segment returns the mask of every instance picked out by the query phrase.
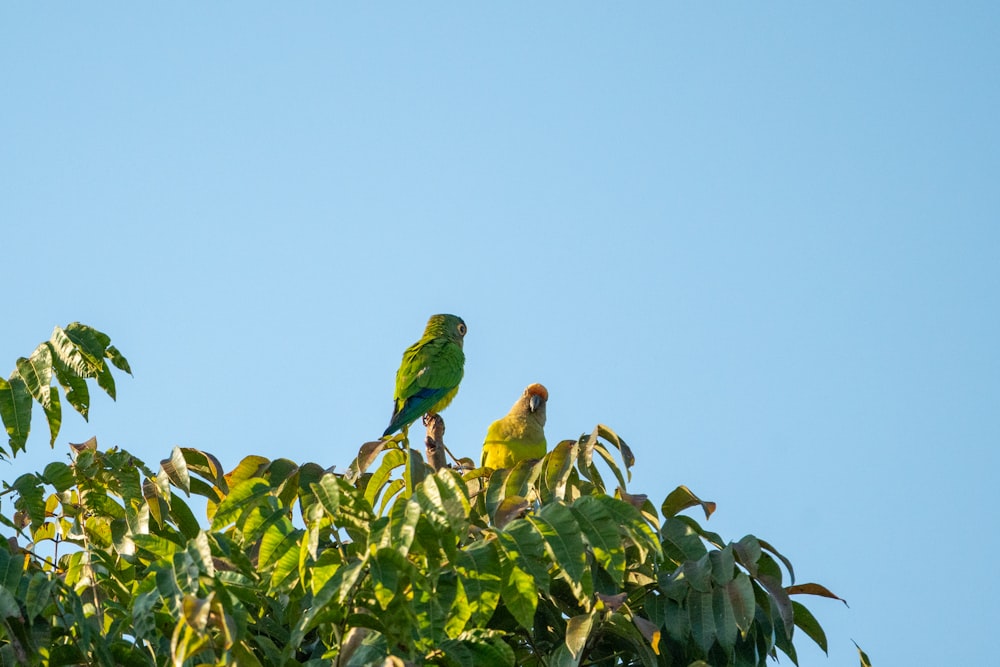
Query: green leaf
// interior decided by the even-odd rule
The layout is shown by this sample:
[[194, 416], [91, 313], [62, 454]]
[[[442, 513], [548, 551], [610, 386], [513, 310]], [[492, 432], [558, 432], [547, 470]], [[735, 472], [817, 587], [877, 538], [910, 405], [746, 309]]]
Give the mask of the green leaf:
[[405, 466], [407, 457], [406, 453], [402, 450], [394, 449], [386, 452], [379, 466], [368, 481], [364, 496], [365, 500], [374, 507], [376, 500], [382, 492], [385, 485], [389, 480], [394, 469]]
[[756, 608], [752, 582], [746, 573], [739, 572], [734, 579], [725, 585], [725, 590], [729, 599], [729, 603], [733, 610], [734, 620], [738, 628], [744, 633], [748, 631], [753, 620]]
[[401, 478], [390, 481], [385, 487], [380, 500], [378, 515], [381, 516], [385, 514], [386, 509], [403, 490], [405, 486], [405, 481]]
[[761, 547], [772, 553], [780, 559], [785, 566], [789, 573], [790, 583], [794, 585], [795, 578], [794, 571], [791, 562], [766, 541], [758, 539], [758, 541]]
[[62, 593], [59, 589], [59, 579], [51, 578], [44, 572], [36, 572], [31, 575], [25, 598], [26, 615], [28, 619], [33, 619], [42, 615], [46, 607], [54, 601], [57, 593]]
[[33, 526], [41, 526], [45, 519], [45, 505], [41, 483], [37, 475], [29, 473], [18, 477], [11, 486], [20, 496], [16, 504], [18, 508], [27, 513]]
[[[373, 552], [379, 548], [394, 548], [404, 556], [408, 555], [411, 547], [418, 533], [418, 525], [425, 528], [429, 525], [428, 521], [422, 519], [422, 509], [416, 498], [401, 498], [392, 507], [387, 517], [382, 517], [372, 522], [368, 536], [368, 549]], [[436, 538], [432, 535], [429, 541], [436, 542]]]
[[[515, 655], [510, 646], [499, 638], [484, 634], [476, 630], [464, 632], [454, 639], [446, 639], [439, 645], [440, 653], [447, 657], [444, 664], [465, 667], [477, 667], [481, 666], [500, 667], [515, 667]], [[381, 667], [389, 667], [396, 664], [401, 665], [406, 664], [401, 661], [394, 663], [386, 660]], [[550, 660], [549, 667], [557, 667]]]
[[147, 551], [157, 558], [162, 558], [169, 559], [182, 548], [178, 544], [165, 538], [149, 534], [133, 534], [132, 539], [138, 547]]
[[105, 355], [115, 367], [131, 375], [132, 375], [132, 371], [127, 360], [115, 346], [108, 346], [106, 350]]
[[44, 405], [49, 401], [49, 392], [52, 376], [52, 356], [49, 346], [42, 344], [33, 352], [30, 358], [26, 359], [22, 357], [16, 360], [17, 371], [23, 380], [28, 391], [38, 402]]
[[20, 619], [21, 615], [20, 607], [17, 600], [11, 592], [5, 588], [0, 588], [0, 619]]
[[199, 522], [187, 504], [178, 496], [174, 496], [170, 498], [169, 507], [169, 513], [184, 536], [191, 539], [198, 535], [201, 530]]
[[0, 549], [0, 588], [6, 589], [16, 593], [23, 576], [23, 559], [9, 555], [6, 550]]
[[567, 620], [566, 629], [565, 644], [571, 654], [574, 661], [579, 661], [587, 640], [590, 634], [596, 612], [592, 612], [571, 617]]
[[219, 530], [237, 520], [240, 515], [257, 504], [264, 497], [270, 493], [271, 488], [267, 481], [257, 477], [253, 477], [239, 482], [230, 492], [217, 509], [211, 524], [213, 530]]
[[718, 586], [724, 586], [735, 577], [735, 561], [732, 547], [728, 545], [723, 549], [710, 551], [709, 556], [712, 568], [712, 578]]
[[585, 496], [580, 498], [570, 507], [581, 529], [586, 540], [591, 546], [596, 560], [608, 573], [619, 587], [623, 585], [626, 563], [624, 546], [615, 521], [600, 502], [592, 496]]
[[535, 612], [537, 607], [539, 590], [532, 575], [517, 565], [520, 559], [505, 552], [502, 565], [501, 596], [508, 610], [521, 627], [529, 631], [533, 630]]
[[263, 532], [261, 540], [258, 561], [260, 567], [265, 568], [269, 566], [289, 549], [297, 546], [294, 540], [290, 543], [285, 539], [290, 536], [295, 537], [297, 533], [286, 513], [282, 512], [277, 514], [276, 518], [268, 523]]
[[664, 501], [661, 506], [661, 511], [665, 518], [670, 518], [687, 508], [700, 505], [705, 513], [706, 519], [710, 518], [711, 514], [715, 511], [717, 505], [713, 502], [703, 501], [699, 498], [685, 486], [681, 485], [671, 492]]
[[828, 654], [828, 650], [827, 639], [824, 631], [819, 623], [808, 609], [803, 605], [793, 600], [791, 603], [793, 609], [794, 619], [794, 623], [798, 627], [820, 647], [824, 652]]
[[700, 537], [689, 525], [675, 517], [670, 517], [665, 521], [662, 531], [662, 544], [666, 556], [679, 565], [689, 560], [696, 560], [707, 554], [707, 549]]
[[756, 537], [748, 534], [732, 545], [738, 562], [752, 575], [756, 576], [758, 572], [758, 563], [762, 552], [760, 544]]
[[570, 440], [564, 440], [556, 445], [554, 449], [544, 457], [544, 471], [541, 478], [543, 482], [541, 489], [542, 502], [550, 502], [554, 500], [564, 500], [566, 484], [573, 466], [578, 448], [576, 441]]
[[53, 462], [46, 465], [42, 475], [45, 481], [53, 486], [57, 492], [62, 492], [70, 488], [75, 485], [75, 478], [72, 468], [66, 464], [61, 462]]
[[68, 334], [68, 326], [66, 330], [56, 326], [49, 341], [55, 358], [65, 367], [68, 373], [79, 378], [95, 378], [103, 365], [103, 349], [99, 350], [99, 356], [95, 358], [82, 350], [78, 344]]
[[587, 461], [592, 460], [592, 452], [597, 452], [603, 458], [618, 480], [620, 487], [627, 488], [626, 479], [614, 458], [603, 444], [599, 442], [597, 438], [602, 438], [618, 449], [621, 454], [626, 469], [626, 473], [629, 481], [631, 480], [631, 468], [635, 461], [634, 456], [627, 445], [616, 433], [606, 426], [598, 424], [594, 431], [583, 443], [582, 449]]
[[374, 556], [369, 561], [369, 567], [375, 599], [382, 609], [388, 609], [393, 600], [399, 592], [402, 582], [410, 580], [411, 564], [397, 551], [391, 547], [385, 547], [375, 552]]
[[549, 589], [549, 579], [548, 566], [544, 561], [546, 550], [545, 544], [541, 535], [527, 519], [517, 519], [512, 521], [501, 531], [497, 535], [504, 553], [511, 563], [532, 576], [536, 589], [547, 593]]
[[733, 607], [726, 591], [722, 588], [714, 588], [712, 592], [712, 604], [717, 640], [720, 646], [728, 653], [732, 651], [736, 642], [738, 630]]
[[568, 508], [560, 504], [545, 505], [536, 515], [530, 515], [527, 519], [535, 528], [542, 537], [545, 547], [552, 561], [561, 567], [556, 571], [570, 586], [580, 603], [589, 608], [590, 600], [583, 578], [586, 561], [584, 546], [581, 538], [579, 525]]
[[656, 667], [659, 663], [656, 655], [649, 644], [632, 621], [619, 612], [611, 614], [602, 629], [607, 632], [627, 642], [629, 648], [628, 653], [638, 658], [644, 667]]
[[528, 459], [517, 462], [512, 468], [506, 478], [504, 485], [504, 496], [518, 496], [527, 497], [531, 486], [538, 478], [541, 473], [542, 467], [542, 460], [537, 460]]
[[186, 467], [190, 473], [195, 473], [217, 487], [224, 493], [228, 493], [228, 485], [225, 479], [224, 470], [221, 464], [212, 454], [193, 448], [183, 447], [179, 449], [183, 455]]
[[[30, 429], [31, 411], [31, 395], [19, 374], [15, 371], [10, 377], [10, 381], [0, 378], [0, 414], [8, 435], [12, 455], [24, 450]], [[0, 455], [5, 453], [0, 449]]]
[[462, 534], [468, 525], [468, 518], [471, 507], [463, 482], [456, 472], [449, 469], [442, 469], [426, 478], [425, 482], [416, 490], [416, 496], [426, 517], [433, 522], [454, 534]]
[[860, 660], [860, 667], [872, 667], [870, 659], [857, 643], [852, 641], [854, 643], [858, 651]]
[[104, 366], [103, 360], [106, 354], [106, 350], [111, 341], [109, 336], [91, 327], [78, 322], [68, 324], [64, 331], [67, 337], [72, 340], [87, 359], [97, 368]]
[[650, 526], [644, 519], [640, 511], [630, 504], [622, 500], [603, 495], [594, 496], [604, 509], [608, 512], [619, 527], [625, 532], [640, 551], [640, 558], [645, 559], [647, 552], [651, 552], [658, 558], [661, 554], [661, 546], [660, 541]]
[[422, 483], [426, 476], [428, 469], [424, 462], [423, 458], [416, 449], [407, 448], [404, 453], [407, 454], [407, 464], [404, 468], [404, 495], [409, 497], [416, 488]]
[[48, 388], [49, 394], [49, 400], [43, 404], [43, 408], [50, 431], [50, 447], [54, 445], [61, 428], [62, 412], [61, 403], [57, 387], [51, 386]]
[[692, 637], [703, 652], [707, 653], [716, 640], [715, 615], [713, 609], [713, 594], [709, 592], [702, 592], [691, 590], [687, 600]]
[[66, 394], [66, 399], [74, 409], [87, 420], [89, 416], [90, 399], [89, 390], [85, 378], [72, 370], [56, 355], [53, 359], [53, 367], [56, 377]]
[[792, 633], [794, 621], [794, 614], [790, 598], [785, 590], [781, 585], [780, 579], [767, 574], [761, 574], [755, 579], [770, 595], [776, 610], [784, 626], [785, 633], [789, 638]]
[[459, 552], [459, 556], [456, 568], [469, 600], [471, 615], [469, 622], [474, 626], [486, 626], [498, 603], [501, 593], [501, 563], [498, 549], [495, 542], [479, 542]]
[[186, 493], [190, 494], [190, 478], [186, 463], [184, 452], [178, 447], [173, 448], [170, 459], [161, 460], [160, 464], [163, 471], [174, 485], [182, 490]]

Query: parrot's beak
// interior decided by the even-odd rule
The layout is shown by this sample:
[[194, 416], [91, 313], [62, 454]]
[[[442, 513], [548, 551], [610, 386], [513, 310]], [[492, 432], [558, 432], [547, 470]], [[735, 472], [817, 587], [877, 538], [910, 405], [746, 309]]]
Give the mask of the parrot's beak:
[[529, 408], [531, 412], [536, 412], [542, 403], [541, 397], [537, 395], [531, 395], [529, 399]]

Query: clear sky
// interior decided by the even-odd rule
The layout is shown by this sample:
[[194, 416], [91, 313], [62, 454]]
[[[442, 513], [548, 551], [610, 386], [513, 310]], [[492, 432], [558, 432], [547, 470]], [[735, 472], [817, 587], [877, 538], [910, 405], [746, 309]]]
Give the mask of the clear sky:
[[264, 3], [4, 3], [0, 9], [0, 257], [4, 274], [0, 368], [5, 374], [56, 326], [79, 320], [106, 331], [130, 360], [136, 377], [120, 377], [118, 403], [96, 399], [89, 424], [69, 413], [54, 452], [39, 410], [28, 455], [0, 465], [4, 481], [66, 455], [66, 445], [96, 434], [102, 447], [118, 445], [155, 464], [176, 444], [208, 449], [230, 467], [249, 453], [346, 467], [361, 443], [379, 436], [389, 419], [393, 378], [402, 353], [435, 312], [456, 312], [468, 322], [466, 377], [445, 417], [450, 448], [475, 457], [489, 421], [503, 415], [528, 383], [549, 387], [550, 443], [608, 424], [631, 444], [639, 461], [630, 489], [659, 499], [682, 482], [720, 507], [707, 526], [730, 539], [756, 533], [793, 559], [799, 580], [822, 582], [851, 603], [804, 599], [828, 631], [830, 658], [800, 637], [801, 665], [855, 666], [857, 641], [878, 665], [986, 665], [995, 660], [1000, 434], [1000, 5], [989, 2], [810, 3]]

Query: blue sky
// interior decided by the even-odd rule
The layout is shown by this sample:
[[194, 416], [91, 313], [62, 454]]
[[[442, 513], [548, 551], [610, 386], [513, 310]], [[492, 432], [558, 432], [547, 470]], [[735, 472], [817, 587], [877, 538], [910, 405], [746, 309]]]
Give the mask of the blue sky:
[[548, 435], [551, 443], [608, 424], [631, 444], [639, 461], [630, 489], [660, 499], [680, 483], [720, 506], [707, 526], [734, 540], [749, 532], [768, 540], [793, 560], [800, 581], [822, 582], [850, 602], [806, 601], [828, 631], [830, 658], [800, 638], [801, 665], [856, 666], [855, 639], [878, 665], [989, 664], [1000, 574], [980, 561], [996, 552], [1000, 429], [1000, 96], [1000, 11], [994, 3], [607, 3], [360, 5], [217, 2], [210, 5], [6, 4], [0, 9], [0, 257], [6, 278], [0, 364], [27, 354], [57, 326], [77, 319], [106, 331], [131, 361], [136, 377], [119, 381], [119, 401], [96, 400], [89, 423], [69, 414], [54, 452], [38, 413], [28, 455], [0, 465], [4, 481], [65, 455], [66, 444], [97, 435], [102, 446], [119, 445], [154, 463], [179, 444], [211, 450], [229, 467], [249, 453], [346, 467], [361, 443], [379, 436], [389, 419], [394, 370], [432, 312], [455, 312], [468, 322], [466, 377], [445, 415], [450, 448], [475, 457], [489, 422], [505, 413], [527, 383], [542, 382], [550, 389]]

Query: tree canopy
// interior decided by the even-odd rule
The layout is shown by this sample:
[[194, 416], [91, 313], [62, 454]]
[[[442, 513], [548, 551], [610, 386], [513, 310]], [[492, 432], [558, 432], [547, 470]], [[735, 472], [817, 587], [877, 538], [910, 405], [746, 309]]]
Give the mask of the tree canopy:
[[[577, 438], [560, 441], [542, 459], [522, 461], [509, 470], [478, 468], [465, 459], [457, 467], [433, 466], [401, 435], [363, 444], [343, 474], [316, 463], [249, 455], [229, 471], [209, 452], [180, 447], [154, 466], [119, 448], [101, 449], [96, 439], [70, 447], [72, 458], [4, 483], [0, 518], [9, 539], [0, 542], [0, 658], [6, 664], [77, 665], [505, 665], [562, 667], [580, 665], [759, 666], [780, 655], [797, 664], [795, 641], [803, 636], [827, 651], [827, 637], [801, 596], [839, 597], [817, 583], [797, 583], [791, 562], [767, 541], [751, 534], [727, 541], [684, 512], [698, 510], [708, 519], [716, 507], [680, 485], [659, 504], [627, 489], [635, 459], [632, 449], [610, 428], [600, 425]], [[42, 406], [54, 444], [61, 421], [60, 395], [86, 418], [89, 404], [88, 380], [115, 397], [111, 367], [130, 373], [129, 363], [102, 332], [77, 323], [56, 330], [0, 384], [0, 408], [12, 457], [26, 448], [33, 401]], [[859, 647], [861, 665], [870, 663]]]

